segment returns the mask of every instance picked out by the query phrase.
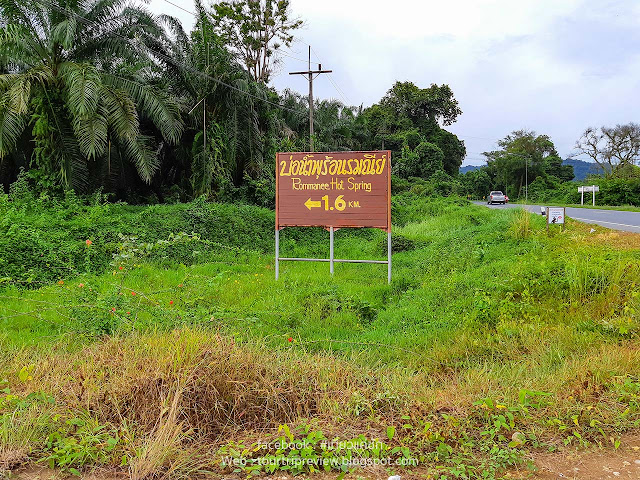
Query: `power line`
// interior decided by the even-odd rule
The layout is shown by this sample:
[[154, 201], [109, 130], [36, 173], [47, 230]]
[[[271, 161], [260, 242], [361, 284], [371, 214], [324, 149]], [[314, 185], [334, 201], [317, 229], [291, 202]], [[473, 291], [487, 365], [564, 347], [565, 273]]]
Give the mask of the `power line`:
[[307, 63], [307, 60], [303, 59], [290, 55], [287, 53], [281, 50], [278, 50], [278, 53], [285, 56], [298, 61], [305, 63]]
[[[202, 77], [208, 79], [244, 95], [266, 103], [278, 108], [297, 114], [302, 113], [245, 91], [197, 69], [176, 60], [169, 56], [155, 51], [151, 53], [157, 57]], [[78, 14], [70, 11], [63, 7], [47, 0], [34, 0], [44, 6], [52, 8], [69, 17], [72, 17], [87, 25], [96, 27], [100, 27], [101, 25]], [[113, 34], [136, 48], [139, 47], [130, 39], [117, 33]]]
[[332, 78], [332, 75], [328, 75], [327, 77], [334, 88], [340, 96], [346, 105], [350, 103], [342, 94], [339, 89], [337, 85]]
[[181, 10], [194, 16], [194, 17], [198, 17], [198, 15], [194, 12], [191, 11], [169, 0], [162, 0], [169, 4]]
[[[334, 88], [337, 92], [342, 98], [344, 100], [345, 104], [348, 104], [352, 103], [348, 100], [346, 95], [342, 90], [332, 78], [332, 74], [329, 74], [328, 77], [327, 77], [332, 84]], [[324, 63], [322, 61], [316, 52], [313, 48], [314, 47], [310, 47], [314, 55], [320, 64]]]

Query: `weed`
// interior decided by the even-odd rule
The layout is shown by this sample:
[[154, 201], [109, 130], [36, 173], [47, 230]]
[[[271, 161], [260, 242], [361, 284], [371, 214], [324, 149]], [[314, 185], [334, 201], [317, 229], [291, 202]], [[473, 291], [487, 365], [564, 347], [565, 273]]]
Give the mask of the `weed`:
[[80, 469], [87, 465], [104, 465], [109, 463], [113, 453], [120, 443], [120, 437], [116, 428], [110, 425], [100, 424], [95, 418], [85, 415], [81, 417], [72, 418], [65, 421], [65, 427], [49, 435], [46, 445], [47, 456], [42, 459], [48, 463], [50, 468], [58, 467], [75, 475], [80, 475]]
[[509, 228], [509, 233], [516, 239], [525, 239], [529, 238], [532, 233], [531, 222], [531, 214], [528, 210], [524, 209], [519, 209], [517, 214], [514, 219], [512, 224]]

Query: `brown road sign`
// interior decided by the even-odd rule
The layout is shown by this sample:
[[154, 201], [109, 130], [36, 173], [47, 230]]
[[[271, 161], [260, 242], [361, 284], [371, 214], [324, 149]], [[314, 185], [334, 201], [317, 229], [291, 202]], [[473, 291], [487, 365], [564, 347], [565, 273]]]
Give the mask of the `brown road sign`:
[[365, 152], [278, 153], [276, 159], [276, 228], [295, 226], [350, 227], [372, 227], [391, 232], [391, 222], [390, 201], [391, 196], [390, 151], [373, 151]]

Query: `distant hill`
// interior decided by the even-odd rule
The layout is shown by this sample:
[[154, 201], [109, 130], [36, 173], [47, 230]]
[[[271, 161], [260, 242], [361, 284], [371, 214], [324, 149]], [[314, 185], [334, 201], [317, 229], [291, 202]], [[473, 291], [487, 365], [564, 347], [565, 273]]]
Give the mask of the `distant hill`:
[[590, 175], [596, 175], [602, 173], [602, 169], [596, 164], [592, 162], [587, 162], [582, 160], [574, 159], [565, 159], [563, 162], [564, 165], [569, 165], [573, 166], [574, 170], [574, 180], [584, 180]]
[[467, 165], [469, 166], [464, 166], [459, 169], [459, 173], [462, 174], [481, 168], [481, 166]]
[[[602, 170], [597, 164], [576, 159], [565, 159], [562, 165], [571, 165], [574, 169], [574, 180], [585, 180], [589, 175], [596, 174], [601, 174]], [[459, 173], [463, 174], [480, 168], [483, 166], [468, 165], [460, 168]]]

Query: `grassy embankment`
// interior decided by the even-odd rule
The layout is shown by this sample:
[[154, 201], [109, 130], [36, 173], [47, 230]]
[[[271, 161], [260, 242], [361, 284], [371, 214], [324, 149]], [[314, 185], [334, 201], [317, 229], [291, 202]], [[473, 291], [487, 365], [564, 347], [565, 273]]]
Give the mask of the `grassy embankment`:
[[[574, 204], [559, 202], [553, 202], [553, 201], [545, 203], [537, 202], [529, 202], [530, 205], [559, 206], [570, 207], [574, 208], [597, 209], [606, 210], [621, 211], [636, 212], [640, 212], [640, 207], [629, 205], [612, 206], [608, 205], [598, 205], [592, 206], [590, 199], [588, 204], [586, 201], [584, 205], [578, 204]], [[511, 203], [525, 204], [524, 200], [519, 200]]]
[[[544, 233], [544, 219], [517, 211], [496, 211], [453, 200], [426, 200], [407, 196], [394, 198], [394, 281], [386, 285], [386, 270], [378, 265], [337, 265], [334, 279], [329, 277], [327, 264], [285, 264], [278, 283], [273, 278], [273, 213], [260, 208], [196, 203], [186, 205], [143, 207], [99, 204], [87, 207], [72, 198], [60, 204], [26, 198], [13, 203], [1, 198], [0, 274], [4, 286], [0, 293], [0, 468], [41, 460], [73, 472], [98, 466], [126, 469], [137, 480], [165, 475], [186, 478], [204, 471], [224, 472], [222, 456], [340, 460], [344, 455], [419, 459], [419, 467], [387, 467], [386, 472], [437, 472], [448, 478], [488, 478], [524, 464], [536, 450], [597, 443], [615, 448], [621, 434], [637, 427], [640, 420], [639, 235], [617, 233], [589, 234], [586, 226], [571, 221], [566, 232]], [[341, 230], [336, 233], [337, 258], [384, 258], [384, 232]], [[328, 248], [327, 233], [319, 229], [289, 230], [282, 233], [282, 254], [294, 256], [323, 256]], [[306, 450], [251, 447], [252, 443], [276, 438], [307, 439]], [[322, 438], [381, 440], [360, 450], [320, 447]], [[270, 471], [249, 463], [243, 470]], [[310, 467], [293, 467], [289, 473], [308, 472]]]

